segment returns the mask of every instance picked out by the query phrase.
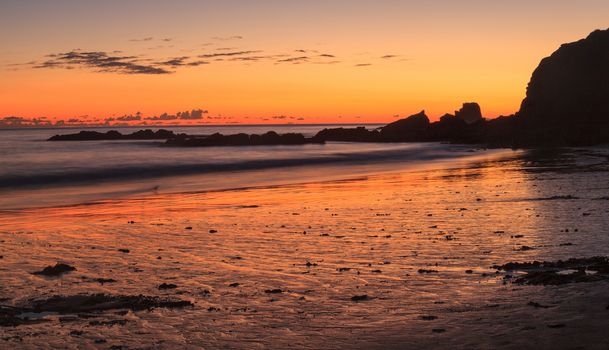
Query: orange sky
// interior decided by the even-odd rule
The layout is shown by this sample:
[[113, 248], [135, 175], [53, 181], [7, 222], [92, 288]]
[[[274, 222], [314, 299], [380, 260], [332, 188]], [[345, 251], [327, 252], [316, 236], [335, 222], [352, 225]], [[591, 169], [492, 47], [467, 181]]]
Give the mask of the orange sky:
[[[478, 101], [486, 117], [512, 113], [518, 109], [530, 76], [540, 59], [552, 53], [561, 43], [577, 40], [595, 29], [608, 27], [609, 2], [603, 1], [513, 1], [508, 4], [497, 4], [479, 0], [460, 1], [434, 0], [426, 2], [385, 0], [381, 1], [336, 0], [299, 2], [291, 1], [157, 1], [82, 1], [5, 0], [0, 7], [0, 117], [15, 116], [26, 118], [45, 116], [54, 121], [72, 119], [92, 123], [141, 112], [140, 122], [159, 123], [145, 118], [195, 109], [209, 111], [199, 119], [165, 121], [169, 123], [308, 123], [387, 122], [425, 109], [432, 118], [457, 109], [464, 101]], [[78, 60], [60, 54], [96, 52]], [[111, 61], [118, 65], [103, 65]], [[154, 74], [144, 69], [156, 69]]]

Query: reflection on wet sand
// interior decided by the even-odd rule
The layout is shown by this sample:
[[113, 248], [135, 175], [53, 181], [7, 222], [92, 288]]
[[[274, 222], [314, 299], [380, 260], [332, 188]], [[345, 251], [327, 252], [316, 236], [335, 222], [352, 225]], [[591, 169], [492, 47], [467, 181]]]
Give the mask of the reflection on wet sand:
[[[595, 171], [568, 172], [534, 162], [520, 153], [509, 159], [481, 161], [428, 170], [371, 175], [358, 179], [217, 192], [163, 195], [100, 202], [96, 204], [5, 212], [0, 216], [0, 304], [20, 308], [56, 295], [94, 294], [161, 297], [192, 302], [194, 306], [177, 309], [160, 307], [144, 310], [125, 307], [88, 313], [52, 312], [38, 316], [46, 321], [1, 328], [0, 347], [75, 346], [124, 346], [130, 348], [193, 348], [201, 346], [209, 348], [403, 348], [451, 344], [454, 348], [466, 348], [577, 345], [576, 337], [591, 336], [606, 346], [606, 305], [592, 305], [590, 301], [605, 300], [607, 282], [576, 283], [559, 286], [522, 286], [513, 284], [494, 265], [517, 262], [609, 255], [609, 201], [598, 199], [609, 196], [606, 171], [601, 170], [607, 159], [593, 154], [566, 155], [569, 167], [594, 164]], [[77, 268], [55, 278], [31, 274], [58, 262]]]

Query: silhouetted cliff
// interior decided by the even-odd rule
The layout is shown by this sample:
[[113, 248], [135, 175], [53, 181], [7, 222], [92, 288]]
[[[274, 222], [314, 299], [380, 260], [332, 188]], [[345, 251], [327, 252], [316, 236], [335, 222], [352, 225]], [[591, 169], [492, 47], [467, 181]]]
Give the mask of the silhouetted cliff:
[[517, 142], [522, 145], [534, 146], [539, 145], [588, 145], [609, 142], [609, 30], [597, 30], [584, 39], [563, 45], [549, 57], [543, 59], [533, 74], [527, 88], [527, 92], [518, 114]]

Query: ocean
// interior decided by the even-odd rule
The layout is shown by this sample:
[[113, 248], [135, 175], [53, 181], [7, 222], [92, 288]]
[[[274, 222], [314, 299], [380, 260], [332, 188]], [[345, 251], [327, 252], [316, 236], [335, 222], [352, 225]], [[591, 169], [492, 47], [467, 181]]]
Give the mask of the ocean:
[[[46, 129], [26, 129], [0, 130], [0, 209], [14, 209], [75, 204], [120, 197], [165, 193], [199, 192], [337, 179], [403, 169], [407, 167], [427, 165], [442, 161], [479, 155], [472, 146], [452, 145], [437, 143], [356, 143], [334, 142], [319, 145], [182, 148], [162, 146], [163, 141], [105, 141], [49, 142], [45, 140], [54, 135], [78, 132], [82, 129]], [[217, 132], [225, 134], [244, 133], [262, 133], [273, 130], [279, 133], [295, 132], [311, 136], [324, 128], [337, 127], [341, 125], [266, 125], [238, 126], [166, 127], [174, 132], [195, 135], [207, 135]], [[102, 132], [114, 129], [128, 134], [142, 127], [94, 128]], [[376, 128], [380, 125], [364, 125], [368, 128]]]

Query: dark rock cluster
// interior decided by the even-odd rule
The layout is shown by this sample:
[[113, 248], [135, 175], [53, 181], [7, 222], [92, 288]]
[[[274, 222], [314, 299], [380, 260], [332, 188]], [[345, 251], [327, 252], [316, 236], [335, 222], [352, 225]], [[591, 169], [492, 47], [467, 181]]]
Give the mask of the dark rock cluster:
[[436, 122], [431, 122], [424, 111], [406, 118], [397, 121], [375, 130], [369, 130], [362, 127], [356, 128], [343, 128], [325, 129], [319, 132], [315, 137], [321, 141], [376, 142], [445, 142], [475, 144], [479, 143], [494, 146], [512, 145], [514, 117], [501, 117], [489, 120], [483, 118], [478, 103], [464, 103], [462, 108], [454, 114], [446, 114]]
[[213, 134], [209, 136], [182, 136], [166, 140], [165, 145], [169, 146], [190, 147], [221, 146], [248, 146], [271, 145], [299, 145], [313, 143], [323, 143], [319, 139], [307, 138], [303, 135], [298, 133], [293, 133], [279, 134], [273, 131], [268, 132], [260, 135], [256, 134], [248, 134], [242, 133], [230, 135], [225, 135], [218, 133]]
[[59, 135], [56, 135], [48, 139], [48, 141], [90, 141], [113, 140], [162, 140], [174, 138], [180, 136], [180, 135], [165, 129], [161, 129], [154, 131], [148, 129], [144, 130], [141, 130], [125, 135], [115, 130], [111, 130], [107, 132], [87, 131], [80, 131], [79, 133]]
[[563, 45], [549, 57], [543, 59], [533, 74], [527, 89], [527, 93], [518, 112], [510, 116], [503, 116], [490, 120], [483, 119], [479, 104], [466, 102], [458, 112], [442, 116], [439, 121], [431, 123], [424, 112], [399, 120], [377, 130], [367, 130], [363, 128], [344, 129], [340, 128], [323, 130], [316, 136], [325, 141], [382, 142], [422, 142], [433, 141], [483, 144], [489, 146], [516, 147], [578, 146], [609, 143], [609, 30], [597, 30], [584, 39], [576, 42]]

